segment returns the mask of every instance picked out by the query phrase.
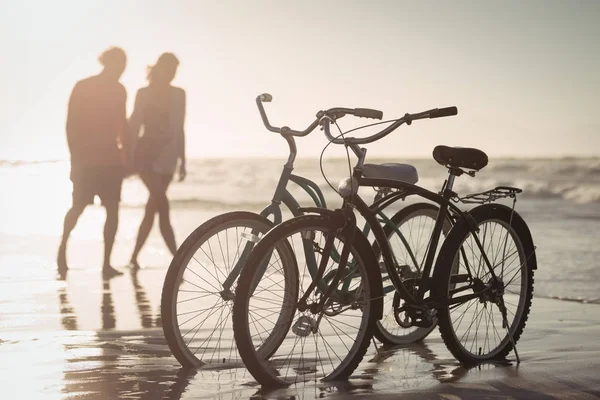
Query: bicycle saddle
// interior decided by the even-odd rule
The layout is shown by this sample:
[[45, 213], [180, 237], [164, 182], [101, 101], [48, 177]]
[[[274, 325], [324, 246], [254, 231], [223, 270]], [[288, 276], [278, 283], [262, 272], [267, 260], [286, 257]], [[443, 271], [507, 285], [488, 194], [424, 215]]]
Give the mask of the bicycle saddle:
[[416, 168], [412, 165], [395, 163], [384, 163], [382, 164], [364, 164], [363, 177], [366, 178], [375, 178], [397, 180], [412, 184], [416, 184], [418, 181], [418, 176]]
[[441, 165], [446, 167], [463, 168], [478, 171], [484, 168], [488, 163], [488, 157], [486, 153], [478, 149], [473, 148], [453, 147], [439, 145], [434, 148], [433, 153], [433, 158]]

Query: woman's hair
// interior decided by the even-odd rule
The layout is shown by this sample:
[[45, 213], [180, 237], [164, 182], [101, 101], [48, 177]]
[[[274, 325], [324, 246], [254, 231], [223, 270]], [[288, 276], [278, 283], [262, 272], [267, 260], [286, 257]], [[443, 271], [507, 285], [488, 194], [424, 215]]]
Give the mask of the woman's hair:
[[147, 78], [150, 83], [169, 84], [174, 78], [179, 62], [176, 56], [172, 53], [162, 53], [159, 57], [156, 63], [152, 66], [148, 66]]
[[121, 48], [117, 47], [111, 47], [103, 52], [98, 59], [101, 64], [105, 67], [112, 68], [118, 66], [123, 66], [126, 62], [126, 53]]

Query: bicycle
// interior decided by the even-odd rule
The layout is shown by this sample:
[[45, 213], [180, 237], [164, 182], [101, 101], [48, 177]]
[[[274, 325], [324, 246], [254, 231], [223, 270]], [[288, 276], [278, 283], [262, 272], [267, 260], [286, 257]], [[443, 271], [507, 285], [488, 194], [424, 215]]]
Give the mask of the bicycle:
[[[303, 131], [293, 130], [287, 127], [278, 128], [271, 126], [262, 103], [272, 101], [272, 96], [267, 93], [257, 96], [256, 101], [263, 123], [268, 130], [280, 134], [286, 141], [289, 148], [289, 156], [284, 166], [270, 204], [259, 213], [240, 211], [229, 212], [212, 218], [198, 227], [187, 237], [178, 250], [169, 266], [163, 286], [161, 301], [161, 317], [164, 334], [170, 349], [181, 365], [191, 367], [222, 367], [240, 362], [232, 334], [230, 312], [238, 277], [250, 251], [266, 232], [282, 221], [281, 203], [295, 216], [303, 214], [299, 203], [286, 188], [290, 181], [300, 186], [310, 197], [316, 207], [326, 208], [325, 199], [317, 184], [308, 179], [292, 174], [296, 152], [295, 137], [308, 136], [319, 124], [321, 114]], [[431, 204], [416, 204], [397, 212], [389, 219], [384, 213], [386, 198], [394, 194], [377, 191], [375, 199], [378, 205], [378, 223], [385, 225], [386, 235], [394, 240], [394, 244], [400, 256], [412, 258], [407, 264], [415, 264], [419, 254], [410, 251], [411, 246], [417, 247], [411, 240], [409, 221], [415, 218], [433, 218], [437, 209]], [[403, 164], [389, 164], [382, 166], [365, 164], [366, 175], [371, 177], [390, 176], [413, 183], [417, 183], [418, 177], [415, 167]], [[424, 331], [417, 336], [413, 333], [406, 339], [398, 332], [389, 327], [382, 327], [382, 340], [393, 343], [418, 340], [429, 333]], [[356, 115], [368, 118], [382, 119], [381, 113], [365, 109], [355, 109]], [[371, 227], [366, 224], [362, 232], [368, 236]], [[305, 252], [310, 258], [310, 248]], [[390, 285], [388, 292], [394, 290]]]
[[[321, 124], [329, 141], [350, 148], [358, 159], [350, 177], [341, 181], [337, 189], [344, 202], [340, 209], [304, 209], [305, 214], [286, 221], [271, 229], [253, 249], [240, 276], [233, 307], [234, 336], [243, 362], [255, 379], [264, 386], [283, 386], [309, 380], [346, 380], [364, 357], [377, 322], [383, 315], [383, 286], [374, 249], [356, 227], [355, 209], [371, 227], [390, 281], [395, 289], [394, 312], [399, 325], [429, 328], [436, 317], [443, 341], [456, 359], [465, 364], [505, 358], [513, 348], [519, 363], [516, 343], [524, 329], [531, 305], [534, 271], [537, 267], [535, 247], [527, 224], [515, 210], [518, 188], [501, 187], [460, 197], [453, 190], [455, 178], [465, 173], [472, 176], [488, 164], [488, 156], [478, 149], [436, 146], [432, 157], [450, 172], [439, 194], [411, 184], [392, 179], [364, 177], [363, 173], [366, 150], [359, 146], [381, 139], [405, 123], [409, 125], [415, 120], [457, 115], [456, 106], [405, 115], [387, 128], [366, 138], [333, 137], [329, 130], [331, 123], [346, 115], [354, 115], [354, 109], [334, 108], [322, 113]], [[378, 207], [368, 207], [357, 193], [360, 186], [387, 188], [395, 194], [387, 197], [388, 202], [414, 195], [427, 199], [440, 206], [426, 252], [423, 271], [417, 276], [406, 276], [402, 268], [394, 263], [394, 256], [382, 227], [376, 226], [374, 214]], [[312, 247], [319, 266], [316, 274], [307, 273], [303, 255], [295, 249]], [[452, 219], [452, 226], [434, 262], [445, 220]], [[504, 198], [513, 199], [512, 207], [492, 202]], [[454, 203], [477, 204], [469, 210], [461, 210]], [[337, 260], [331, 257], [333, 248], [341, 254]]]

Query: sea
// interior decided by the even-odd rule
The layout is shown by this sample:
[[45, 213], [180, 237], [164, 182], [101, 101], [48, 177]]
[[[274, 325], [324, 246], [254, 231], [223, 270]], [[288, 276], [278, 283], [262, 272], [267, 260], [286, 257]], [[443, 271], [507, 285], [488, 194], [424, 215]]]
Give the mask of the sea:
[[[456, 179], [455, 190], [461, 195], [479, 192], [499, 186], [514, 186], [524, 190], [517, 198], [516, 208], [529, 224], [537, 250], [538, 269], [535, 275], [534, 296], [588, 303], [600, 304], [600, 158], [490, 158], [489, 164], [474, 177], [464, 175]], [[13, 258], [2, 258], [1, 254], [14, 253], [15, 246], [21, 246], [21, 251], [39, 254], [37, 260], [49, 268], [54, 268], [55, 249], [61, 235], [63, 217], [71, 202], [71, 186], [68, 161], [0, 161], [0, 239], [0, 268], [4, 277], [21, 268]], [[286, 158], [266, 158], [188, 159], [188, 176], [183, 182], [173, 181], [169, 189], [172, 222], [179, 242], [206, 219], [224, 212], [239, 210], [259, 212], [270, 203]], [[294, 173], [314, 181], [324, 193], [328, 207], [336, 207], [342, 202], [334, 190], [339, 180], [349, 175], [349, 161], [344, 158], [298, 158], [294, 165]], [[123, 188], [118, 239], [125, 237], [130, 243], [134, 240], [148, 194], [140, 179], [133, 176], [126, 178]], [[401, 160], [372, 158], [369, 163], [399, 162], [415, 165], [419, 175], [419, 186], [438, 192], [448, 172], [431, 158]], [[76, 228], [74, 235], [102, 243], [103, 210], [97, 205], [80, 228]], [[291, 182], [287, 188], [304, 205], [311, 205], [311, 198]], [[375, 192], [369, 188], [363, 188], [360, 195], [370, 201]], [[100, 263], [100, 251], [93, 255]], [[51, 249], [36, 253], [36, 248]], [[154, 246], [164, 246], [159, 240]]]

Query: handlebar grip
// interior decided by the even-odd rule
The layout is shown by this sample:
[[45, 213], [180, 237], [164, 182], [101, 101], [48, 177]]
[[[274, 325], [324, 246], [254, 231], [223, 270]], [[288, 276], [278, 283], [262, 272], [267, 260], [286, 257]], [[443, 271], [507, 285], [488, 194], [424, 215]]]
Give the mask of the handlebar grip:
[[381, 120], [383, 117], [383, 112], [378, 110], [362, 108], [358, 108], [354, 109], [354, 115], [358, 117], [368, 118]]
[[436, 109], [430, 113], [430, 118], [438, 118], [443, 117], [454, 116], [458, 114], [458, 111], [456, 106], [452, 106], [454, 107], [449, 107], [438, 109]]
[[272, 95], [268, 94], [269, 93], [265, 93], [260, 95], [259, 94], [258, 99], [262, 102], [271, 102], [272, 100]]

